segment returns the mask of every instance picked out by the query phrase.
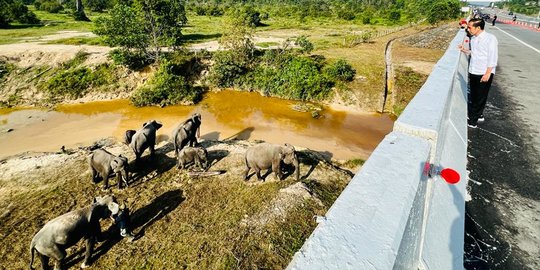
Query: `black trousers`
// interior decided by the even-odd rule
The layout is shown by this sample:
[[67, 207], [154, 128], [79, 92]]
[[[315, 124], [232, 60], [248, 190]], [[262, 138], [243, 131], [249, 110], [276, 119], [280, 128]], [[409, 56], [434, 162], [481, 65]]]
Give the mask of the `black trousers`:
[[468, 116], [470, 124], [476, 124], [478, 120], [483, 113], [487, 101], [489, 90], [491, 86], [493, 78], [493, 72], [487, 82], [480, 82], [482, 75], [475, 75], [469, 73], [470, 95], [470, 99], [468, 103]]

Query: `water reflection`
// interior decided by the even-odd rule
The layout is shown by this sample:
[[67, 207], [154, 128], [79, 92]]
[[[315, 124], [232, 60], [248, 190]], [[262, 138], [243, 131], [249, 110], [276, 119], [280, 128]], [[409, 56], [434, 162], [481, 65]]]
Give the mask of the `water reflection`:
[[[322, 113], [323, 117], [319, 119], [312, 118], [310, 114], [295, 111], [290, 108], [298, 102], [265, 97], [255, 93], [227, 91], [216, 93], [208, 93], [200, 104], [193, 106], [172, 106], [163, 108], [149, 107], [138, 108], [131, 106], [127, 100], [119, 100], [59, 106], [55, 111], [49, 111], [32, 109], [10, 110], [0, 110], [0, 158], [26, 151], [57, 151], [63, 145], [70, 147], [91, 143], [100, 138], [111, 136], [121, 139], [126, 129], [138, 129], [146, 120], [155, 119], [161, 121], [164, 126], [158, 132], [158, 140], [167, 140], [173, 128], [196, 111], [202, 114], [201, 136], [205, 139], [214, 140], [236, 139], [263, 140], [276, 143], [288, 142], [292, 144], [320, 151], [328, 151], [336, 158], [342, 159], [355, 158], [366, 158], [392, 127], [393, 121], [386, 115], [366, 114], [327, 110]], [[11, 132], [5, 131], [12, 128]]]

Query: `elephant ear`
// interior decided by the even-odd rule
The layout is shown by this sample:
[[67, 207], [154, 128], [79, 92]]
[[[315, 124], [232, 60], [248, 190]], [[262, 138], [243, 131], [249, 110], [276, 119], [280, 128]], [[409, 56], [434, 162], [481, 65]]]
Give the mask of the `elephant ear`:
[[107, 207], [111, 214], [112, 215], [117, 215], [119, 213], [120, 207], [118, 203], [113, 201], [112, 201], [108, 203]]
[[284, 145], [287, 150], [290, 151], [294, 152], [295, 150], [294, 146], [291, 145], [287, 143], [284, 144]]
[[199, 157], [199, 158], [204, 159], [207, 157], [207, 153], [206, 149], [202, 148], [199, 148], [197, 152]]
[[111, 162], [111, 164], [110, 164], [112, 169], [114, 170], [119, 167], [120, 164], [118, 158], [114, 158]]

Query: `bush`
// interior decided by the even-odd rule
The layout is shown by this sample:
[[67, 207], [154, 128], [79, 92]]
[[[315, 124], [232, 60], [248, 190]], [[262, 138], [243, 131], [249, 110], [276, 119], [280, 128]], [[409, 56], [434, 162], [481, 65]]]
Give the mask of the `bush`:
[[194, 10], [197, 15], [202, 16], [213, 16], [217, 17], [218, 16], [222, 16], [224, 13], [224, 9], [219, 6], [215, 4], [199, 4], [194, 7]]
[[392, 22], [398, 22], [401, 18], [401, 11], [399, 10], [393, 10], [389, 12], [387, 16], [388, 16], [388, 20]]
[[215, 85], [219, 87], [233, 87], [237, 81], [242, 75], [246, 74], [248, 70], [248, 66], [246, 62], [242, 60], [244, 57], [238, 57], [236, 51], [221, 51], [214, 54], [214, 64], [210, 72], [210, 81]]
[[14, 70], [15, 66], [14, 65], [2, 60], [0, 60], [0, 82], [6, 77], [9, 75], [12, 70]]
[[354, 10], [351, 10], [346, 7], [345, 7], [337, 10], [337, 18], [350, 21], [350, 20], [354, 20], [356, 16]]
[[50, 94], [54, 97], [68, 97], [74, 99], [81, 97], [85, 93], [92, 83], [90, 78], [91, 70], [88, 68], [76, 68], [78, 69], [67, 70], [59, 73], [51, 78], [46, 84], [46, 88]]
[[308, 40], [307, 37], [302, 35], [296, 39], [295, 44], [296, 45], [300, 46], [300, 52], [303, 53], [309, 54], [312, 50], [313, 52], [314, 47], [313, 43]]
[[135, 106], [142, 106], [155, 105], [162, 106], [178, 104], [192, 104], [201, 99], [201, 91], [197, 88], [193, 88], [184, 77], [173, 73], [173, 70], [177, 69], [174, 65], [167, 61], [163, 61], [158, 70], [147, 84], [137, 89], [131, 98], [131, 100]]
[[82, 97], [90, 88], [110, 84], [114, 79], [114, 74], [111, 70], [111, 67], [107, 64], [102, 64], [97, 66], [94, 70], [86, 67], [76, 68], [64, 70], [58, 73], [47, 81], [45, 84], [45, 88], [53, 98], [66, 97], [73, 99]]
[[304, 57], [295, 57], [281, 66], [281, 67], [261, 65], [255, 71], [253, 86], [263, 91], [264, 93], [285, 98], [303, 100], [321, 100], [327, 97], [331, 90], [332, 82], [326, 79], [319, 70], [319, 63], [310, 58]]
[[78, 51], [74, 58], [62, 64], [62, 66], [64, 69], [68, 69], [74, 67], [75, 67], [85, 62], [88, 57], [91, 54], [83, 50], [80, 51]]
[[150, 59], [143, 53], [139, 51], [132, 51], [125, 49], [115, 49], [109, 52], [109, 56], [115, 64], [125, 66], [133, 70], [140, 70], [145, 67], [152, 63], [151, 59]]
[[356, 75], [356, 71], [347, 61], [343, 59], [339, 59], [338, 61], [324, 69], [324, 74], [330, 79], [334, 81], [338, 80], [343, 81], [351, 81], [353, 80], [355, 75]]
[[53, 13], [58, 13], [64, 9], [64, 7], [56, 1], [52, 0], [44, 0], [42, 1], [36, 1], [34, 4], [35, 7], [39, 10], [48, 11], [46, 12]]

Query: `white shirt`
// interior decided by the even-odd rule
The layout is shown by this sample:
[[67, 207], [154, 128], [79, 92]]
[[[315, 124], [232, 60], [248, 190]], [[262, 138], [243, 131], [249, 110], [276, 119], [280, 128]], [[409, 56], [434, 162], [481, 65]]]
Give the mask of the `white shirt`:
[[469, 73], [476, 75], [484, 75], [488, 67], [493, 67], [492, 72], [494, 75], [497, 64], [498, 56], [498, 42], [495, 36], [492, 34], [483, 31], [477, 36], [473, 36], [471, 39], [471, 56], [469, 68]]

